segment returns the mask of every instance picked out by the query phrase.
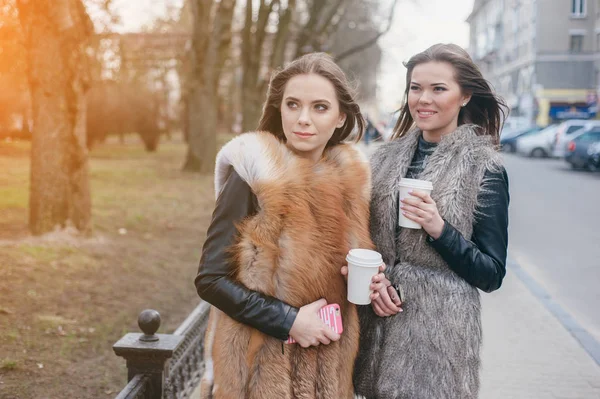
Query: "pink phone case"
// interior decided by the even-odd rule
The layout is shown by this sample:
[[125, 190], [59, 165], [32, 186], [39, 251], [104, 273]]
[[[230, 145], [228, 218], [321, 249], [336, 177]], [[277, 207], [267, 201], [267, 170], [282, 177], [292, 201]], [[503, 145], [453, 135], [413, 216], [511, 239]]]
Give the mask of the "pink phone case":
[[[325, 306], [319, 310], [319, 316], [324, 322], [327, 325], [331, 328], [337, 333], [340, 334], [343, 332], [343, 328], [341, 312], [339, 304], [329, 304]], [[284, 342], [289, 344], [293, 343], [297, 343], [291, 336]]]

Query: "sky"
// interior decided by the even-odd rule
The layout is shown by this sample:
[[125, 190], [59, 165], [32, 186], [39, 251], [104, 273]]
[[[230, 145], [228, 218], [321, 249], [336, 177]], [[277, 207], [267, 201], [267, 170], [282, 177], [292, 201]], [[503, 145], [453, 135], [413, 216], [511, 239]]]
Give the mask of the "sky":
[[402, 63], [407, 61], [413, 55], [420, 52], [437, 43], [454, 43], [467, 49], [469, 42], [469, 28], [466, 19], [472, 10], [474, 0], [401, 0], [396, 9], [393, 25], [389, 32], [379, 40], [379, 44], [383, 51], [383, 58], [379, 80], [379, 91], [378, 96], [381, 100], [381, 107], [387, 111], [399, 108], [405, 86], [405, 77], [406, 70]]
[[[400, 107], [402, 96], [406, 71], [402, 63], [406, 61], [413, 55], [436, 43], [454, 43], [467, 48], [468, 42], [469, 28], [465, 21], [472, 9], [473, 0], [399, 0], [395, 13], [393, 25], [389, 32], [380, 39], [379, 44], [383, 51], [383, 57], [378, 84], [379, 88], [378, 95], [381, 110], [389, 112]], [[121, 16], [123, 23], [119, 30], [130, 31], [139, 30], [144, 24], [148, 24], [156, 17], [165, 13], [167, 3], [180, 5], [182, 0], [157, 1], [153, 0], [114, 0], [115, 8]], [[382, 5], [388, 3], [392, 0], [382, 0]]]

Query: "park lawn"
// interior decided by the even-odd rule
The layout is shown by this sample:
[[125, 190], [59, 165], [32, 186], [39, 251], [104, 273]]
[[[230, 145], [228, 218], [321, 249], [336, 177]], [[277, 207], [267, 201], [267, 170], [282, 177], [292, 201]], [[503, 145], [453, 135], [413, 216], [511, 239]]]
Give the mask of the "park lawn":
[[171, 333], [199, 302], [193, 284], [201, 249], [214, 204], [212, 176], [181, 172], [186, 149], [185, 144], [179, 140], [161, 143], [156, 153], [147, 153], [138, 141], [131, 138], [123, 144], [111, 140], [90, 152], [90, 174], [93, 208], [93, 233], [87, 238], [69, 230], [51, 233], [41, 237], [30, 237], [27, 230], [29, 169], [29, 142], [0, 142], [0, 398], [113, 398], [126, 383], [125, 361], [114, 354], [111, 347], [125, 332], [138, 332], [137, 317], [141, 309], [152, 308], [160, 311], [162, 323], [159, 333]]

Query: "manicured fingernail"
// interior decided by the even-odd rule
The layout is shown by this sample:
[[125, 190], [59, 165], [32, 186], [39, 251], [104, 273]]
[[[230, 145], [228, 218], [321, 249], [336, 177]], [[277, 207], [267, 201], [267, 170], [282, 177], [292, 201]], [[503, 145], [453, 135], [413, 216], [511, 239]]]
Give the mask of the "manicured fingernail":
[[413, 190], [411, 189], [407, 192], [412, 193], [413, 193]]
[[403, 310], [401, 307], [398, 312], [403, 312]]

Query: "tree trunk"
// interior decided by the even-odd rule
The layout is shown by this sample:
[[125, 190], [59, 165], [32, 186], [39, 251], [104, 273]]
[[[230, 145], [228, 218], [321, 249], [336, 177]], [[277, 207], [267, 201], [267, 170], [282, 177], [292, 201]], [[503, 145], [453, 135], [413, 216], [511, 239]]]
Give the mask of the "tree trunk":
[[188, 116], [189, 124], [188, 151], [183, 170], [210, 173], [214, 172], [215, 161], [217, 150], [218, 106], [218, 88], [222, 67], [222, 61], [229, 50], [231, 39], [231, 29], [235, 0], [221, 0], [215, 13], [212, 28], [209, 19], [212, 5], [204, 0], [194, 0], [192, 4], [194, 17], [194, 31], [192, 41], [193, 50], [191, 56], [192, 66], [191, 87], [188, 99]]
[[53, 230], [56, 226], [65, 227], [70, 220], [78, 230], [85, 232], [90, 231], [91, 217], [91, 204], [88, 174], [88, 156], [85, 141], [85, 93], [89, 79], [85, 51], [85, 41], [92, 31], [91, 23], [80, 0], [18, 0], [18, 9], [28, 51], [29, 79], [31, 91], [33, 123], [31, 161], [30, 210], [30, 229], [33, 234], [40, 234]]
[[246, 3], [246, 12], [244, 29], [242, 35], [242, 66], [243, 70], [242, 83], [242, 131], [251, 131], [256, 129], [258, 124], [262, 109], [262, 104], [266, 96], [266, 85], [268, 77], [260, 76], [263, 57], [264, 44], [267, 33], [268, 24], [275, 5], [280, 5], [279, 0], [272, 0], [268, 3], [267, 0], [261, 0], [258, 11], [258, 16], [256, 22], [252, 19], [254, 13], [251, 0]]
[[217, 150], [217, 145], [216, 138], [217, 120], [216, 95], [214, 98], [206, 87], [195, 87], [191, 92], [189, 96], [189, 127], [188, 150], [186, 159], [183, 170], [204, 173], [210, 173], [214, 172], [214, 167]]

